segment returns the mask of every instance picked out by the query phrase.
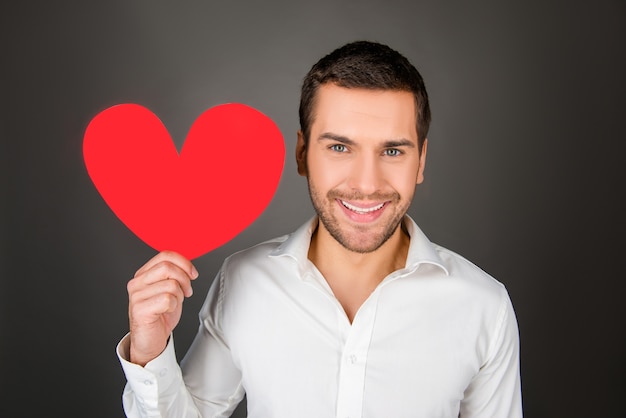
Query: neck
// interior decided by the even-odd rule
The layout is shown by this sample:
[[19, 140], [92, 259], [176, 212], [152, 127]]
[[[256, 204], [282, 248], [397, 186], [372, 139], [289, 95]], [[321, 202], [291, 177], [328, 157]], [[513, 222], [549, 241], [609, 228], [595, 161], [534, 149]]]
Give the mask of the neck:
[[408, 234], [400, 225], [391, 237], [380, 247], [376, 250], [368, 253], [358, 253], [347, 249], [334, 239], [320, 221], [317, 229], [312, 237], [308, 255], [309, 259], [313, 262], [326, 280], [345, 312], [350, 323], [354, 320], [359, 308], [385, 277], [395, 271], [405, 267], [410, 240]]
[[308, 257], [316, 266], [325, 277], [341, 277], [351, 280], [378, 284], [390, 273], [405, 267], [410, 240], [409, 236], [402, 225], [398, 227], [392, 236], [380, 247], [374, 251], [367, 253], [359, 253], [347, 249], [332, 237], [320, 221], [312, 237]]

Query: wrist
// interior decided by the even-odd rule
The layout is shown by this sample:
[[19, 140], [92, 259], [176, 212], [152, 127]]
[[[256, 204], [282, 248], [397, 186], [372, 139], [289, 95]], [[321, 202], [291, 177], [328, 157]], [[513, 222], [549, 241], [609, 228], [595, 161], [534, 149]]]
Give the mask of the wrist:
[[148, 350], [142, 350], [137, 347], [134, 343], [131, 336], [129, 355], [129, 361], [142, 367], [145, 367], [145, 365], [159, 356], [164, 351], [167, 346], [168, 340], [161, 344], [157, 347], [153, 347]]

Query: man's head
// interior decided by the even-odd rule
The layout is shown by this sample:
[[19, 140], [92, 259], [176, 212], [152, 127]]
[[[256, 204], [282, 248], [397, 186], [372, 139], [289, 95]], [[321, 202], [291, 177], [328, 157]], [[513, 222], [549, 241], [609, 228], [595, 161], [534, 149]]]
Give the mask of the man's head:
[[427, 145], [426, 134], [430, 117], [427, 98], [422, 79], [416, 69], [402, 56], [384, 45], [366, 42], [357, 42], [342, 47], [320, 60], [310, 71], [304, 82], [301, 109], [302, 128], [298, 133], [296, 156], [299, 173], [307, 178], [311, 199], [320, 221], [317, 239], [331, 239], [327, 243], [335, 241], [348, 250], [359, 253], [374, 252], [395, 236], [398, 243], [401, 236], [399, 226], [410, 205], [417, 184], [422, 183]]
[[406, 58], [396, 51], [383, 44], [367, 41], [356, 41], [345, 45], [337, 49], [320, 59], [310, 70], [306, 76], [302, 86], [299, 113], [301, 130], [307, 143], [310, 135], [310, 128], [314, 118], [314, 113], [316, 94], [320, 86], [328, 83], [347, 88], [359, 88], [373, 90], [384, 90], [407, 91], [413, 94], [415, 101], [417, 113], [417, 130], [420, 148], [427, 136], [431, 118], [428, 97], [423, 80], [419, 72]]

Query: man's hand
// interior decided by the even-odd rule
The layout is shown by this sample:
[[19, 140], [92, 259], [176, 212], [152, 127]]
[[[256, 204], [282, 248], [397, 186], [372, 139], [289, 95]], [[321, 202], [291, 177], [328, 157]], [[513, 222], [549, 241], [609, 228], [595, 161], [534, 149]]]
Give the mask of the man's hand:
[[198, 276], [198, 272], [191, 262], [178, 253], [167, 251], [163, 251], [155, 256], [139, 269], [128, 283], [127, 287], [129, 298], [130, 350], [130, 361], [139, 365], [143, 366], [156, 357], [165, 349], [169, 336], [180, 320], [184, 298], [192, 295], [191, 280], [195, 280]]

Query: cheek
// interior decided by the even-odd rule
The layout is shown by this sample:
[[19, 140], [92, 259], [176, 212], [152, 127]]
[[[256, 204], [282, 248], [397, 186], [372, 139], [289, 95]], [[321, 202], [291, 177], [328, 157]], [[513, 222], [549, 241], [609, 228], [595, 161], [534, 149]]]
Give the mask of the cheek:
[[402, 167], [404, 168], [394, 167], [387, 171], [386, 176], [388, 182], [400, 195], [404, 199], [410, 199], [414, 194], [418, 175], [417, 166], [413, 167]]
[[346, 164], [340, 164], [320, 158], [308, 158], [307, 164], [308, 170], [309, 181], [315, 184], [318, 189], [326, 191], [338, 186], [344, 181], [349, 170]]

